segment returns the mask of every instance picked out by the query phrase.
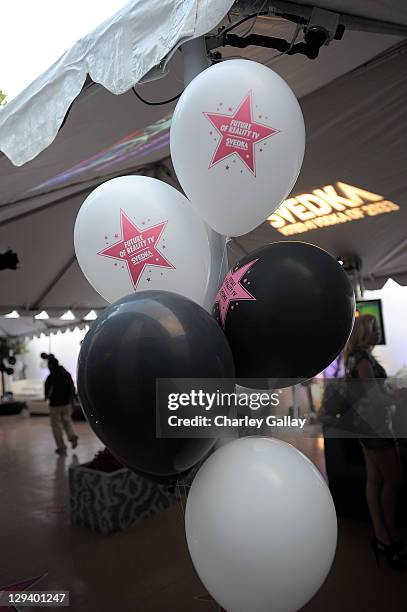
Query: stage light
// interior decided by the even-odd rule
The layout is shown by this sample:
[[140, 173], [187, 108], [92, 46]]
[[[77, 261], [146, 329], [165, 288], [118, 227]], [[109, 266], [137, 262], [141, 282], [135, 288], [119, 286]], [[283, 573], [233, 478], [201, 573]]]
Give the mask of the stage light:
[[0, 254], [0, 270], [8, 269], [13, 270], [17, 270], [19, 261], [18, 257], [16, 253], [9, 249], [5, 252]]

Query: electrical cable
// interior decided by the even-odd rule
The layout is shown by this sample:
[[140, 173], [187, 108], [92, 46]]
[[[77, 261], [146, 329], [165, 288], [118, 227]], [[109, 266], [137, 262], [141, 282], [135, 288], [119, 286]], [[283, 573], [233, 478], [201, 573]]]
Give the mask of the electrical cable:
[[267, 0], [263, 0], [263, 2], [253, 21], [253, 22], [250, 26], [247, 31], [240, 35], [244, 37], [250, 34], [254, 28], [258, 18], [260, 15], [265, 5]]
[[295, 29], [294, 34], [290, 43], [290, 45], [287, 50], [277, 54], [273, 56], [264, 62], [264, 65], [267, 66], [274, 60], [288, 53], [293, 47], [297, 39], [299, 33], [301, 29], [301, 25], [297, 24]]
[[229, 27], [219, 31], [220, 32], [218, 33], [223, 35], [234, 29], [243, 23], [249, 20], [255, 18], [253, 17], [257, 18], [261, 15], [266, 15], [269, 13], [265, 11], [266, 12], [260, 13], [262, 12], [254, 13], [243, 18], [230, 26]]
[[145, 99], [136, 91], [135, 87], [131, 88], [133, 92], [140, 101], [147, 105], [156, 106], [168, 104], [176, 100], [182, 95], [183, 91], [180, 92], [180, 93], [173, 97], [169, 99], [161, 101], [150, 101]]

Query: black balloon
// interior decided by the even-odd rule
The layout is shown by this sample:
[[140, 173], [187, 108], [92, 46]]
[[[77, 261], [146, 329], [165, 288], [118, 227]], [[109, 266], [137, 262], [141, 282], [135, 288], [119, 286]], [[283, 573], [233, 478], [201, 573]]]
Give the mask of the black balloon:
[[221, 378], [234, 376], [233, 358], [225, 336], [211, 316], [201, 307], [183, 296], [162, 291], [145, 291], [128, 296], [118, 301], [105, 310], [92, 325], [81, 346], [78, 365], [78, 392], [85, 415], [96, 434], [119, 460], [143, 476], [151, 476], [161, 481], [186, 472], [209, 452], [214, 443], [214, 439], [172, 439], [156, 438], [156, 378]]
[[213, 314], [226, 333], [234, 358], [237, 377], [272, 379], [276, 387], [294, 383], [295, 379], [305, 380], [311, 378], [326, 368], [344, 348], [352, 329], [355, 310], [355, 298], [350, 282], [337, 260], [320, 248], [306, 243], [285, 241], [274, 243], [249, 254], [238, 262], [226, 277], [213, 308]]

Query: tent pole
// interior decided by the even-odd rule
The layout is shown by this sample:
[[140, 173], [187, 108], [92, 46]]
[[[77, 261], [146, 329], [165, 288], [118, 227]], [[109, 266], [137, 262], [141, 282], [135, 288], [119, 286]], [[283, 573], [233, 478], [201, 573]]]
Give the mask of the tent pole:
[[186, 87], [197, 75], [208, 67], [208, 60], [205, 39], [203, 36], [188, 41], [182, 45], [183, 58], [184, 62], [184, 83]]
[[[211, 312], [215, 297], [223, 280], [226, 275], [228, 268], [226, 238], [220, 235], [207, 226], [211, 252], [211, 267], [207, 293], [203, 306], [207, 311]], [[205, 38], [202, 36], [186, 42], [182, 46], [184, 66], [184, 83], [185, 87], [201, 72], [208, 67], [208, 59]]]
[[69, 259], [53, 278], [46, 287], [36, 299], [32, 304], [30, 304], [28, 309], [37, 309], [42, 306], [42, 302], [56, 285], [59, 281], [66, 273], [76, 260], [76, 256], [74, 253]]

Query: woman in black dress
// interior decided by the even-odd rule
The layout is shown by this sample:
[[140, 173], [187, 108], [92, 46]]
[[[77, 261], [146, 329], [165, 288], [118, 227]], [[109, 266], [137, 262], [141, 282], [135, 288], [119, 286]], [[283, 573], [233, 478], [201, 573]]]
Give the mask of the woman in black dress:
[[372, 350], [379, 340], [380, 334], [376, 319], [371, 315], [364, 315], [357, 318], [350, 338], [345, 350], [346, 379], [360, 380], [362, 385], [350, 383], [352, 396], [357, 398], [354, 406], [356, 414], [363, 414], [363, 410], [359, 411], [359, 406], [365, 406], [365, 420], [361, 420], [368, 436], [360, 439], [363, 450], [367, 473], [366, 490], [367, 504], [373, 525], [375, 536], [371, 542], [377, 560], [382, 555], [391, 566], [397, 568], [403, 565], [402, 545], [396, 526], [396, 511], [398, 491], [401, 480], [401, 469], [397, 443], [393, 436], [389, 416], [389, 407], [392, 402], [385, 385], [386, 371], [372, 355]]

